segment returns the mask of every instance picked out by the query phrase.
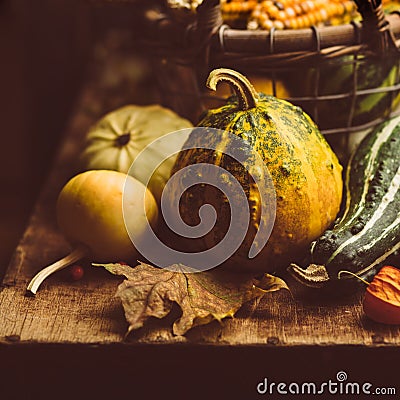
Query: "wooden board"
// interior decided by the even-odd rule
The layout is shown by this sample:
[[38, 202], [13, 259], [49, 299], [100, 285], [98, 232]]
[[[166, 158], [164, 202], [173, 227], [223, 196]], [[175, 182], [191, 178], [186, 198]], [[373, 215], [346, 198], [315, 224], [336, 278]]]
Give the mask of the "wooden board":
[[[105, 372], [96, 364], [100, 359], [118, 369], [118, 359], [129, 365], [140, 356], [143, 367], [160, 372], [164, 377], [171, 365], [183, 374], [189, 374], [185, 366], [188, 361], [196, 359], [196, 373], [206, 373], [210, 382], [219, 374], [221, 378], [232, 382], [231, 389], [240, 387], [244, 392], [253, 391], [258, 379], [272, 369], [277, 374], [297, 373], [299, 377], [311, 372], [312, 363], [319, 365], [314, 372], [319, 377], [324, 370], [334, 375], [336, 368], [352, 366], [353, 370], [369, 370], [368, 363], [383, 362], [386, 369], [375, 365], [374, 377], [392, 379], [390, 363], [399, 362], [400, 328], [373, 323], [362, 315], [362, 291], [350, 297], [328, 302], [321, 299], [307, 299], [295, 291], [292, 296], [285, 291], [265, 295], [259, 304], [247, 304], [234, 318], [192, 329], [185, 337], [173, 336], [169, 325], [175, 314], [165, 321], [152, 320], [143, 328], [125, 338], [127, 326], [119, 300], [113, 296], [121, 279], [112, 276], [104, 270], [88, 267], [84, 280], [71, 283], [62, 272], [47, 279], [35, 297], [25, 297], [25, 290], [29, 281], [38, 270], [66, 254], [71, 249], [57, 228], [55, 217], [55, 202], [60, 189], [76, 171], [75, 166], [85, 132], [100, 115], [130, 101], [128, 96], [105, 96], [104, 88], [98, 83], [102, 76], [96, 73], [83, 89], [78, 103], [65, 134], [63, 144], [27, 227], [2, 283], [0, 294], [0, 370], [5, 378], [20, 367], [24, 376], [30, 376], [30, 382], [39, 375], [27, 367], [16, 366], [16, 360], [44, 359], [47, 373], [51, 373], [51, 365], [60, 361], [57, 357], [64, 357], [65, 365], [72, 368], [77, 357], [89, 368], [94, 368], [100, 375]], [[237, 374], [244, 368], [252, 374], [252, 380], [242, 382]], [[136, 367], [135, 373], [150, 387], [149, 375], [142, 376], [143, 369]], [[89, 367], [87, 356], [93, 360]], [[192, 382], [187, 375], [185, 383]], [[118, 372], [112, 378], [118, 380]]]

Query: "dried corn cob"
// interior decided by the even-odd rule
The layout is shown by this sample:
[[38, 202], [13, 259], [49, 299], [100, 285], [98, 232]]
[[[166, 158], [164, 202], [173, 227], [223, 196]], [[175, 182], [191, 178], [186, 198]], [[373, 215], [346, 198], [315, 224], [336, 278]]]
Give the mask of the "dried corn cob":
[[235, 19], [247, 20], [247, 29], [264, 29], [269, 30], [273, 27], [277, 29], [297, 29], [309, 27], [313, 25], [317, 26], [322, 25], [336, 25], [349, 22], [354, 19], [357, 15], [355, 3], [351, 0], [308, 0], [304, 1], [296, 0], [265, 0], [261, 1], [251, 0], [222, 0], [221, 7], [223, 18], [227, 21]]

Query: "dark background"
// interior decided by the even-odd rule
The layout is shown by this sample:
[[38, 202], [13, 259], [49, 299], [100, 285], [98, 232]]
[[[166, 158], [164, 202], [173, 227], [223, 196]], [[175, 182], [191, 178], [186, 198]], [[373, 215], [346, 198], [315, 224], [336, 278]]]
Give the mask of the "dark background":
[[85, 0], [0, 0], [0, 119], [1, 123], [0, 172], [0, 277], [6, 268], [13, 251], [21, 235], [40, 189], [50, 169], [58, 145], [82, 84], [87, 77], [88, 67], [95, 44], [102, 40], [108, 31], [119, 29], [128, 31], [135, 25], [134, 20], [138, 5], [128, 2], [120, 2]]

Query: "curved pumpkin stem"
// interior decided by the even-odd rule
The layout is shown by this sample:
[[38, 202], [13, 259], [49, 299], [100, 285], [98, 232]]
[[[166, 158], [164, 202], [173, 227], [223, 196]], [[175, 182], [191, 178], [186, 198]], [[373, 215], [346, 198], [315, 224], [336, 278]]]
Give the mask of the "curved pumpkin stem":
[[55, 272], [60, 270], [76, 262], [85, 257], [89, 254], [89, 250], [83, 246], [78, 246], [66, 256], [52, 264], [44, 268], [37, 273], [32, 279], [28, 285], [27, 291], [35, 295], [37, 291], [42, 282], [48, 277]]
[[210, 72], [206, 83], [207, 87], [213, 90], [216, 90], [218, 84], [222, 81], [227, 82], [231, 86], [235, 93], [237, 97], [239, 102], [239, 106], [242, 111], [247, 110], [256, 107], [258, 98], [258, 94], [253, 86], [247, 78], [241, 74], [233, 70], [224, 68], [219, 68], [221, 69], [216, 69]]

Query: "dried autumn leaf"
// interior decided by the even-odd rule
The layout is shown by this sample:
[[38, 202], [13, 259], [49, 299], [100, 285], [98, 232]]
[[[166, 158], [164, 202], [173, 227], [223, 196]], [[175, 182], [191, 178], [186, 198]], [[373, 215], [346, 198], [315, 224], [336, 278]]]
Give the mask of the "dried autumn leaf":
[[373, 279], [366, 291], [363, 302], [363, 308], [366, 315], [375, 321], [387, 324], [400, 324], [400, 270], [391, 266], [384, 266]]
[[173, 323], [173, 334], [178, 335], [183, 335], [191, 328], [200, 325], [206, 324], [215, 319], [219, 321], [226, 317], [232, 317], [244, 303], [252, 299], [261, 298], [265, 293], [279, 290], [283, 288], [288, 289], [286, 284], [282, 279], [266, 274], [260, 281], [250, 277], [243, 279], [243, 275], [231, 273], [216, 269], [211, 271], [191, 273], [189, 268], [178, 264], [171, 266], [167, 269], [162, 269], [143, 263], [133, 268], [125, 264], [92, 264], [96, 266], [102, 266], [113, 274], [127, 277], [119, 286], [116, 295], [122, 302], [126, 318], [129, 324], [128, 332], [140, 328], [149, 317], [163, 318], [167, 316], [171, 310], [173, 303], [177, 303], [182, 311], [182, 316]]

